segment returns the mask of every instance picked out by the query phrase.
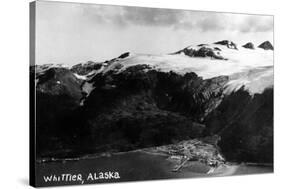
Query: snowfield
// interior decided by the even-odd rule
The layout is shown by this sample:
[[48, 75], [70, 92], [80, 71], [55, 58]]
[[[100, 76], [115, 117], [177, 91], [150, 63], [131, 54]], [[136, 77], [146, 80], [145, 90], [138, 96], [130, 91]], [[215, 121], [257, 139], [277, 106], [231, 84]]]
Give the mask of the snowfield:
[[[230, 80], [226, 85], [226, 94], [237, 90], [244, 86], [250, 93], [262, 93], [265, 89], [273, 86], [273, 50], [266, 50], [259, 48], [253, 50], [242, 47], [238, 47], [238, 50], [230, 49], [223, 45], [217, 45], [214, 44], [205, 46], [210, 47], [217, 47], [221, 49], [220, 54], [229, 60], [214, 59], [207, 57], [190, 57], [183, 54], [163, 55], [156, 55], [134, 54], [123, 59], [119, 59], [107, 67], [102, 70], [104, 74], [111, 70], [116, 70], [118, 74], [129, 67], [141, 64], [145, 64], [150, 66], [154, 69], [165, 72], [173, 71], [179, 74], [184, 74], [189, 72], [193, 72], [205, 79], [221, 76], [229, 76]], [[196, 49], [197, 48], [191, 45], [190, 48]]]
[[[151, 54], [137, 54], [129, 53], [124, 57], [120, 58], [120, 57], [104, 62], [99, 69], [95, 69], [85, 75], [74, 74], [76, 78], [84, 81], [82, 88], [85, 93], [89, 95], [95, 87], [92, 85], [94, 84], [89, 81], [98, 74], [106, 74], [110, 73], [117, 74], [125, 70], [130, 67], [143, 64], [148, 65], [153, 69], [164, 72], [172, 71], [182, 75], [186, 73], [193, 72], [204, 79], [207, 79], [220, 76], [229, 76], [229, 81], [225, 86], [225, 93], [229, 94], [238, 90], [243, 87], [246, 90], [251, 94], [262, 93], [267, 88], [272, 88], [274, 83], [273, 66], [274, 50], [265, 50], [261, 48], [251, 49], [245, 48], [241, 46], [237, 46], [238, 49], [229, 48], [225, 45], [215, 44], [205, 44], [203, 45], [191, 45], [184, 49], [199, 51], [200, 48], [205, 47], [211, 49], [216, 49], [215, 53], [224, 59], [217, 59], [213, 57], [193, 57], [186, 55], [181, 51], [177, 54], [149, 55]], [[48, 64], [36, 67], [37, 75], [43, 74], [46, 70], [56, 67], [69, 69], [71, 68], [62, 64]], [[95, 64], [95, 62], [91, 63], [86, 64]]]

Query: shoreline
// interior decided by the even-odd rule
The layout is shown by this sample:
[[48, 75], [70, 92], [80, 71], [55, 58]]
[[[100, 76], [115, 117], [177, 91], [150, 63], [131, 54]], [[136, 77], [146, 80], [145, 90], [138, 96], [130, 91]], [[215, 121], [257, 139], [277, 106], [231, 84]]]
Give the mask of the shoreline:
[[[69, 162], [73, 162], [83, 160], [93, 160], [98, 158], [102, 158], [104, 157], [109, 158], [113, 156], [117, 156], [135, 153], [137, 153], [137, 152], [146, 154], [151, 155], [166, 157], [172, 157], [162, 152], [155, 152], [147, 150], [147, 148], [143, 148], [145, 149], [139, 149], [131, 151], [125, 152], [106, 153], [96, 154], [90, 154], [79, 157], [71, 158], [43, 158], [36, 160], [36, 163], [39, 164], [52, 163], [59, 162], [64, 163]], [[213, 172], [214, 172], [222, 166], [229, 166], [227, 167], [236, 166], [257, 166], [268, 167], [272, 167], [275, 165], [272, 163], [266, 163], [246, 162], [225, 162], [217, 167], [213, 167], [206, 164], [206, 166], [208, 166], [215, 169]], [[186, 161], [189, 162], [199, 162], [201, 161], [191, 160]], [[169, 161], [168, 158], [167, 161]]]

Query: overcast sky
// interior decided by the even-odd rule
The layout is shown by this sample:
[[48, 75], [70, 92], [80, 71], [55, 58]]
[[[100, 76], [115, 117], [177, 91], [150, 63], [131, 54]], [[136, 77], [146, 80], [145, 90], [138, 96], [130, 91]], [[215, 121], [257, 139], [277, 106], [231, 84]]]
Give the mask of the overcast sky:
[[231, 40], [239, 44], [243, 44], [250, 41], [257, 45], [266, 40], [273, 41], [273, 16], [265, 16], [237, 14], [191, 11], [164, 9], [130, 7], [86, 4], [37, 1], [36, 10], [36, 64], [56, 63], [60, 63], [72, 65], [90, 60], [95, 61], [102, 61], [114, 58], [127, 51], [138, 53], [158, 54], [175, 52], [185, 47], [193, 44], [210, 43], [220, 40], [227, 39]]

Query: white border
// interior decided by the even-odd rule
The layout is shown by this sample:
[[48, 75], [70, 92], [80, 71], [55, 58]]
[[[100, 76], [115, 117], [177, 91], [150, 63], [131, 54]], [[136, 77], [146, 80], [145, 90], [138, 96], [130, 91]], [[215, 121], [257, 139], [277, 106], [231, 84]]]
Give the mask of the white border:
[[[0, 143], [1, 157], [0, 176], [1, 180], [0, 184], [1, 188], [7, 189], [11, 188], [15, 189], [28, 188], [28, 154], [29, 104], [28, 100], [29, 66], [29, 34], [28, 1], [20, 0], [6, 0], [1, 3], [0, 17], [1, 21], [1, 33], [0, 37], [1, 57], [1, 71], [0, 75], [1, 89], [0, 95], [1, 103], [0, 126], [1, 130]], [[275, 97], [274, 119], [275, 125], [275, 174], [244, 176], [240, 176], [217, 178], [183, 179], [175, 180], [134, 182], [118, 184], [86, 185], [83, 188], [113, 188], [128, 189], [134, 188], [138, 189], [149, 188], [187, 188], [198, 189], [202, 188], [206, 189], [219, 188], [235, 189], [240, 188], [276, 188], [280, 187], [280, 162], [281, 158], [280, 153], [280, 118], [280, 100], [281, 94], [280, 90], [281, 76], [280, 70], [281, 64], [280, 59], [281, 13], [278, 1], [274, 0], [259, 1], [249, 0], [234, 0], [230, 1], [222, 0], [194, 0], [192, 1], [184, 0], [93, 0], [68, 0], [74, 2], [106, 4], [125, 5], [151, 7], [214, 11], [245, 13], [262, 14], [273, 14], [275, 17], [275, 40], [274, 44], [275, 50], [275, 89], [274, 87]], [[66, 187], [69, 188], [82, 188], [81, 186]]]

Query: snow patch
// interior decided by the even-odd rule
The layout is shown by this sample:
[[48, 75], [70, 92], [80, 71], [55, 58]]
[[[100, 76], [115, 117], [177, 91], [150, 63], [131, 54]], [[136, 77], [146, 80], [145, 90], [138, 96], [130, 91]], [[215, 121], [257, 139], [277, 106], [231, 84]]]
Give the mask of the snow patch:
[[80, 75], [76, 73], [74, 73], [75, 77], [78, 79], [82, 80], [86, 80], [88, 78], [84, 75]]
[[94, 83], [85, 82], [82, 86], [82, 91], [86, 93], [86, 97], [96, 88], [92, 85], [94, 85]]

